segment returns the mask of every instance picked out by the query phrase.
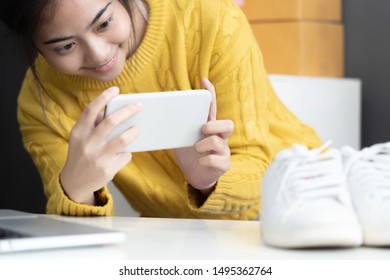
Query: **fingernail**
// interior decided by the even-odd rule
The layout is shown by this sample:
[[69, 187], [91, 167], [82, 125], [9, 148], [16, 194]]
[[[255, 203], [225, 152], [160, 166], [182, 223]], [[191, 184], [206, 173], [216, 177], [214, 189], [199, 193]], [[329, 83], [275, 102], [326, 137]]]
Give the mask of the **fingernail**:
[[205, 86], [210, 86], [211, 84], [211, 83], [208, 78], [203, 78], [203, 82], [205, 83]]
[[109, 87], [108, 91], [110, 95], [115, 95], [119, 94], [119, 88], [115, 86], [110, 88]]

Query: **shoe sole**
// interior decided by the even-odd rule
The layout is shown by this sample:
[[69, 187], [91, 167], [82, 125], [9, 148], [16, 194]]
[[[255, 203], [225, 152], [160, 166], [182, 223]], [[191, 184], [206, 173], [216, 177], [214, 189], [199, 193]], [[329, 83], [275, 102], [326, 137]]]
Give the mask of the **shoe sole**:
[[363, 229], [363, 244], [366, 246], [373, 246], [377, 247], [384, 246], [390, 246], [390, 227], [388, 224], [387, 226], [383, 225], [384, 226], [364, 226]]
[[295, 229], [297, 228], [286, 228], [282, 229], [278, 228], [270, 229], [272, 228], [265, 228], [262, 232], [262, 236], [264, 243], [275, 247], [288, 248], [302, 248], [325, 247], [357, 247], [363, 245], [363, 234], [360, 225], [351, 224], [353, 225], [334, 225], [310, 227]]

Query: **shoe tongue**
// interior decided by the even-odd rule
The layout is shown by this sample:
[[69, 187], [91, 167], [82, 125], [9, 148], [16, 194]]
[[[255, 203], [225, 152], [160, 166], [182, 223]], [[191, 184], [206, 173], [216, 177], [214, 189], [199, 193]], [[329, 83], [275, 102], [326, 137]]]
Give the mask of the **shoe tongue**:
[[367, 156], [373, 155], [377, 154], [388, 155], [390, 154], [390, 142], [383, 144], [376, 144], [370, 147], [369, 147], [362, 149], [363, 154]]
[[372, 146], [368, 148], [365, 148], [362, 150], [363, 160], [372, 164], [372, 166], [378, 170], [384, 171], [385, 172], [389, 174], [390, 172], [390, 147], [389, 143], [384, 143], [386, 144], [377, 144]]
[[382, 143], [376, 144], [370, 147], [370, 148], [375, 149], [389, 153], [390, 153], [390, 142], [386, 142], [388, 143]]
[[381, 152], [381, 154], [383, 154], [390, 155], [390, 145], [385, 145], [387, 146], [384, 146]]
[[385, 171], [389, 173], [390, 175], [390, 159], [389, 154], [385, 153], [380, 153], [376, 156], [375, 160], [372, 161], [374, 166], [376, 169]]
[[305, 146], [297, 144], [293, 144], [292, 147], [292, 148], [285, 149], [278, 152], [277, 154], [277, 158], [281, 158], [279, 159], [286, 158], [290, 158], [298, 154], [302, 154], [303, 152], [309, 150]]
[[307, 146], [297, 144], [293, 144], [292, 148], [295, 153], [299, 154], [303, 154], [307, 153], [308, 149]]

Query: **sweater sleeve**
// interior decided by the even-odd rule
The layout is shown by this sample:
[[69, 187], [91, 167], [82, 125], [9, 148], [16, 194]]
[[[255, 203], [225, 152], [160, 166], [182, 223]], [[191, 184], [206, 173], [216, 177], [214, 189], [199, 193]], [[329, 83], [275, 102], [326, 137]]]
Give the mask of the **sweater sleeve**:
[[71, 118], [67, 117], [64, 113], [62, 109], [51, 100], [46, 93], [37, 91], [35, 80], [29, 70], [22, 85], [20, 94], [18, 100], [18, 108], [17, 115], [24, 146], [27, 151], [30, 155], [40, 175], [43, 185], [45, 194], [47, 199], [46, 212], [52, 214], [56, 214], [78, 216], [93, 216], [112, 215], [114, 211], [112, 198], [105, 185], [95, 194], [98, 202], [98, 206], [91, 206], [74, 202], [66, 195], [61, 186], [59, 178], [67, 156], [68, 146], [69, 132], [74, 123]]
[[[261, 179], [267, 167], [274, 156], [281, 148], [285, 148], [293, 142], [307, 141], [314, 145], [321, 143], [313, 130], [300, 122], [280, 101], [276, 96], [269, 82], [267, 73], [263, 64], [262, 54], [244, 14], [232, 3], [226, 3], [226, 6], [222, 5], [219, 15], [221, 20], [220, 27], [215, 36], [208, 73], [210, 81], [214, 84], [217, 96], [217, 119], [229, 119], [233, 120], [235, 127], [233, 134], [229, 140], [229, 146], [231, 150], [231, 167], [218, 181], [214, 191], [206, 198], [202, 198], [200, 193], [195, 191], [190, 186], [188, 191], [190, 204], [193, 210], [208, 213], [222, 213], [242, 216], [241, 218], [255, 218], [258, 214], [261, 199]], [[283, 125], [275, 132], [274, 124]], [[284, 146], [279, 145], [277, 139], [283, 139]], [[305, 140], [299, 133], [305, 130]], [[289, 135], [296, 130], [295, 135]]]

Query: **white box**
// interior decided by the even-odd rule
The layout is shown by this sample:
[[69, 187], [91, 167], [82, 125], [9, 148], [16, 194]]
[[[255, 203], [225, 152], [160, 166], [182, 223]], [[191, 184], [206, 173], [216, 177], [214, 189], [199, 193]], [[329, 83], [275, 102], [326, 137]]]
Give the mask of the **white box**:
[[361, 80], [354, 78], [343, 78], [313, 77], [282, 75], [269, 75], [271, 83], [276, 93], [285, 105], [304, 123], [311, 126], [317, 131], [318, 135], [323, 141], [332, 140], [332, 147], [337, 148], [348, 145], [356, 149], [361, 149]]

